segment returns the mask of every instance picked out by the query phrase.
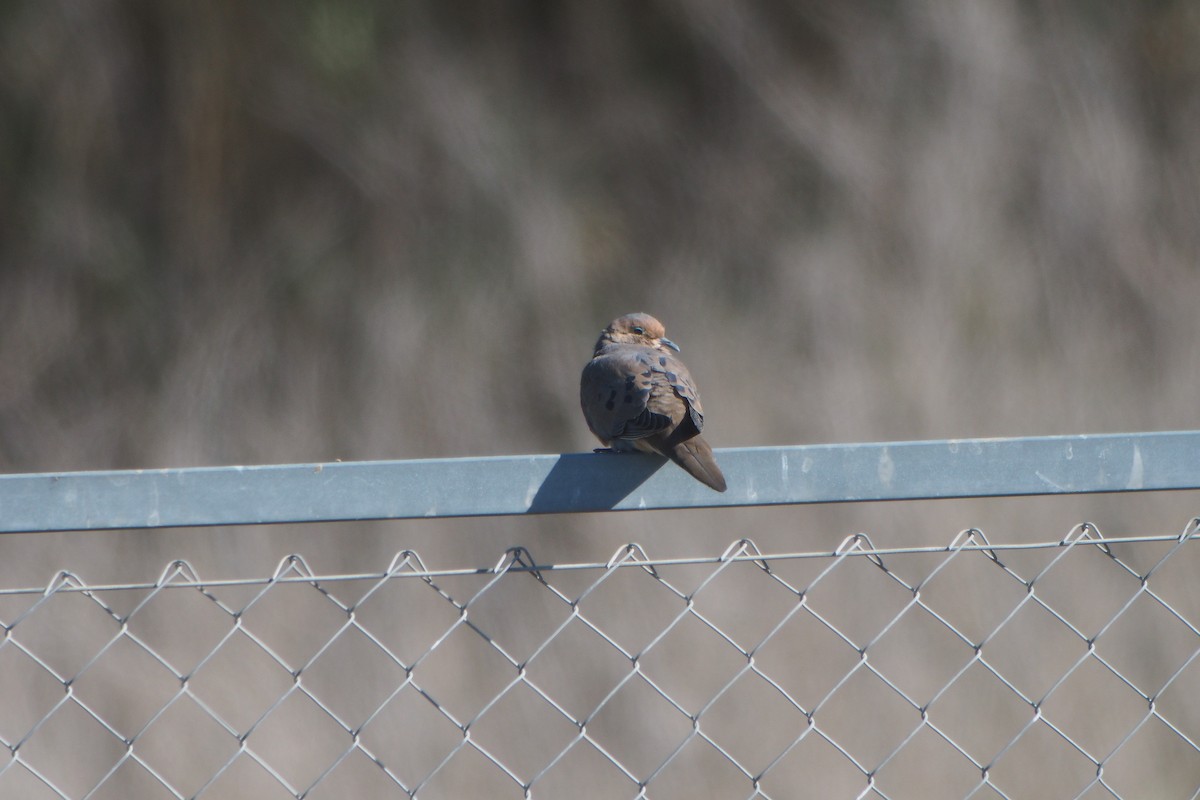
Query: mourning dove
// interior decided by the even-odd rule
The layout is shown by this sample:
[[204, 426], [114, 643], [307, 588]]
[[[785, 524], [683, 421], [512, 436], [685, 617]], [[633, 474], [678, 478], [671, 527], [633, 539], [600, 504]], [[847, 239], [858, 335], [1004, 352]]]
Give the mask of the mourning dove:
[[600, 334], [592, 358], [584, 368], [581, 377], [581, 405], [589, 429], [605, 445], [618, 452], [637, 450], [659, 454], [669, 458], [702, 483], [719, 492], [726, 491], [726, 481], [715, 461], [711, 447], [700, 435], [703, 424], [703, 413], [697, 389], [687, 368], [677, 356], [678, 346], [665, 337], [665, 329], [658, 320], [644, 313], [634, 313], [614, 319]]

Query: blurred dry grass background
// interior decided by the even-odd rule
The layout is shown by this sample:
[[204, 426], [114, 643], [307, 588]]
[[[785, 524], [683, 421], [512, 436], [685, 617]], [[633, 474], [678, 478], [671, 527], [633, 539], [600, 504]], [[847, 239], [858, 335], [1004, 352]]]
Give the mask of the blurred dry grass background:
[[[172, 3], [60, 0], [6, 4], [0, 27], [0, 469], [12, 472], [578, 451], [593, 446], [577, 408], [577, 375], [601, 326], [617, 314], [642, 309], [663, 319], [701, 385], [713, 446], [1197, 428], [1200, 238], [1200, 13], [1194, 2], [751, 2], [744, 0], [633, 2]], [[719, 554], [730, 540], [749, 535], [766, 551], [827, 549], [859, 529], [880, 545], [947, 543], [958, 529], [979, 525], [996, 541], [1057, 539], [1084, 518], [1111, 534], [1176, 532], [1197, 509], [1191, 494], [480, 520], [89, 534], [10, 535], [0, 540], [0, 586], [41, 584], [58, 568], [78, 569], [89, 582], [148, 579], [171, 558], [188, 558], [205, 578], [269, 574], [284, 552], [303, 552], [318, 571], [382, 569], [396, 550], [415, 548], [431, 567], [490, 565], [506, 547], [522, 543], [541, 561], [603, 561], [623, 542], [638, 540], [655, 556]]]
[[[572, 451], [592, 446], [577, 409], [577, 375], [600, 327], [615, 314], [644, 309], [664, 319], [700, 381], [715, 446], [1196, 428], [1196, 346], [1200, 325], [1200, 12], [1190, 3], [764, 3], [693, 0], [653, 3], [215, 3], [193, 7], [117, 0], [9, 4], [0, 29], [0, 465], [6, 472]], [[771, 535], [825, 546], [858, 529], [948, 540], [957, 528], [998, 521], [1006, 535], [1041, 522], [1051, 538], [1086, 517], [1107, 531], [1179, 529], [1193, 510], [1190, 498], [1159, 498], [652, 515], [659, 542], [680, 527], [712, 549], [739, 535]], [[355, 563], [412, 544], [495, 553], [506, 544], [540, 545], [553, 556], [612, 550], [647, 518], [367, 525], [336, 539], [333, 557]], [[224, 569], [270, 569], [280, 548], [324, 548], [326, 529], [50, 537], [5, 539], [26, 567], [90, 548], [156, 564], [183, 554]]]

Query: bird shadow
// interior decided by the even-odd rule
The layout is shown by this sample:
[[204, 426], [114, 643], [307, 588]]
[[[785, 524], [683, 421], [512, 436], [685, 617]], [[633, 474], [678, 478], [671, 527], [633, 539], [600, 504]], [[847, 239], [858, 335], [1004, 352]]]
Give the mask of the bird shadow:
[[637, 452], [623, 453], [602, 452], [565, 454], [561, 455], [544, 480], [530, 503], [528, 513], [554, 513], [572, 511], [607, 510], [613, 508], [637, 489], [668, 462], [664, 457]]

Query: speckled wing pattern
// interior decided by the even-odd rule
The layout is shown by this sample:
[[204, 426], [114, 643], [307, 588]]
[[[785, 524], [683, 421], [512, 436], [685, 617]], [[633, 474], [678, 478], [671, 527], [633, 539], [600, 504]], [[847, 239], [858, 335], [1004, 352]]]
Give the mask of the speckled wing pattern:
[[646, 346], [613, 344], [602, 348], [585, 367], [581, 379], [581, 403], [588, 426], [603, 443], [617, 450], [638, 449], [663, 455], [674, 461], [699, 480], [717, 491], [725, 491], [725, 481], [713, 458], [711, 449], [699, 435], [703, 425], [703, 413], [697, 389], [686, 366], [671, 353]]
[[590, 429], [607, 445], [616, 440], [640, 439], [660, 433], [672, 427], [682, 416], [684, 401], [672, 388], [672, 378], [677, 380], [678, 370], [667, 372], [664, 368], [670, 360], [649, 347], [627, 346], [612, 346], [589, 362], [583, 371], [582, 384], [583, 410]]

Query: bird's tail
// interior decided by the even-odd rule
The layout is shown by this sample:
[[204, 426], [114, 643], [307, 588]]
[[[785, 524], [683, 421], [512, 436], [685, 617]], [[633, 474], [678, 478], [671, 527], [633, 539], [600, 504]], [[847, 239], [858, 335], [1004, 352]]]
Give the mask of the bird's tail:
[[663, 453], [696, 479], [718, 492], [725, 492], [727, 487], [725, 477], [716, 463], [711, 446], [701, 436], [697, 435], [678, 443], [668, 443], [668, 447], [664, 448]]

